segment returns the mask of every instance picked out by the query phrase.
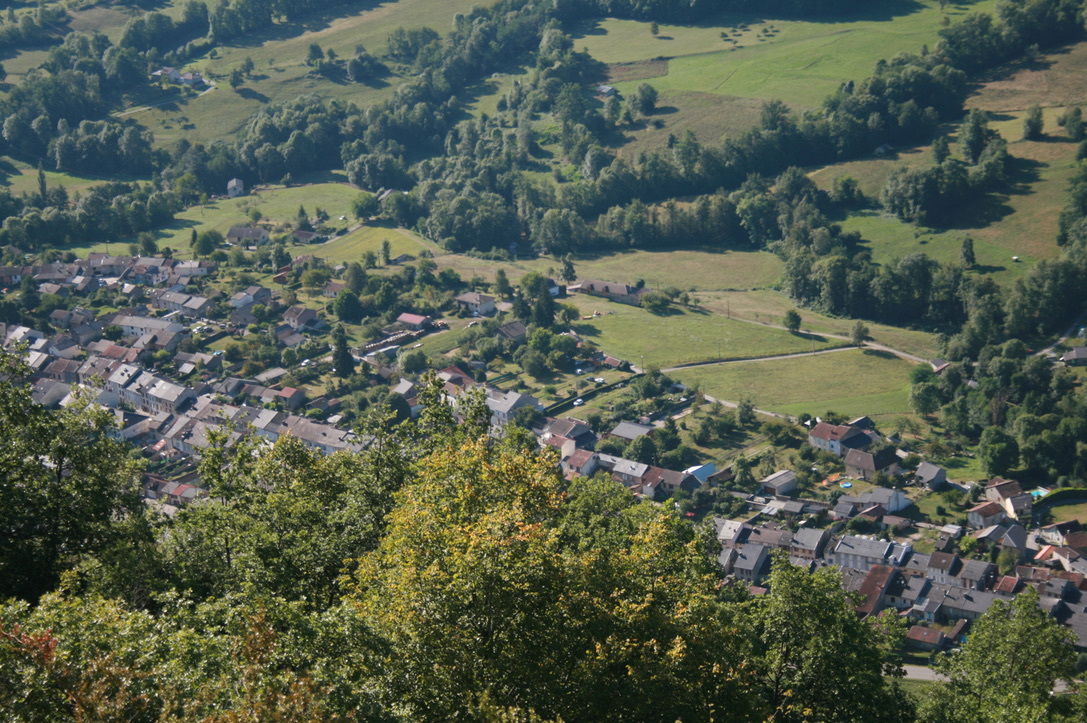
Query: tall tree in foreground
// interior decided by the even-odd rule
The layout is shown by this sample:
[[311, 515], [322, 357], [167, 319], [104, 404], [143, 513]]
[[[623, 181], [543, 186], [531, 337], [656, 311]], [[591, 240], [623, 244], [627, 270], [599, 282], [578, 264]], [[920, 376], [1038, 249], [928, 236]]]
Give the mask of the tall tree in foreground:
[[1023, 138], [1026, 140], [1037, 140], [1043, 137], [1044, 133], [1044, 123], [1043, 112], [1040, 106], [1034, 105], [1029, 108], [1024, 119], [1023, 132]]
[[31, 600], [56, 586], [60, 573], [86, 555], [100, 551], [120, 535], [119, 520], [143, 513], [138, 497], [139, 475], [137, 464], [129, 457], [127, 445], [109, 436], [113, 429], [112, 417], [106, 412], [80, 403], [56, 412], [42, 408], [31, 400], [28, 386], [18, 383], [27, 370], [9, 354], [0, 356], [0, 442], [0, 597], [17, 596]]
[[949, 722], [1048, 721], [1060, 719], [1065, 701], [1052, 694], [1056, 681], [1072, 679], [1075, 658], [1071, 634], [1041, 609], [1037, 592], [1029, 588], [1010, 601], [999, 600], [974, 624], [968, 639], [961, 649], [943, 657], [936, 668], [950, 679], [927, 698], [920, 712], [920, 719]]

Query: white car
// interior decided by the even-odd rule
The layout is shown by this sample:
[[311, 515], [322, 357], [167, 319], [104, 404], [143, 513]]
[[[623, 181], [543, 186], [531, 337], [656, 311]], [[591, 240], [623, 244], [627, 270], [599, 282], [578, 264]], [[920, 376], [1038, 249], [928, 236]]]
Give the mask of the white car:
[[582, 398], [578, 398], [573, 402], [573, 406], [578, 407], [583, 405], [584, 404], [584, 400]]
[[605, 383], [605, 379], [600, 377], [597, 377], [592, 380], [597, 384], [601, 384]]

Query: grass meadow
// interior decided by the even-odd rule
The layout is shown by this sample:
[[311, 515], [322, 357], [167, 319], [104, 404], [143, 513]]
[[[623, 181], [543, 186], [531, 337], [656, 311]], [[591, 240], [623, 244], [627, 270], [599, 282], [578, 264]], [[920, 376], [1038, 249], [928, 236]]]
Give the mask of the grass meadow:
[[576, 36], [575, 45], [609, 66], [611, 78], [621, 92], [628, 94], [644, 81], [659, 90], [662, 128], [649, 127], [634, 134], [632, 152], [663, 143], [669, 134], [692, 130], [707, 143], [719, 140], [722, 135], [742, 132], [756, 121], [762, 100], [780, 99], [797, 108], [815, 108], [845, 80], [865, 78], [879, 59], [888, 59], [901, 52], [914, 52], [936, 43], [943, 18], [957, 19], [968, 12], [995, 8], [995, 0], [947, 4], [943, 10], [937, 0], [904, 3], [893, 0], [873, 0], [860, 14], [824, 22], [770, 18], [756, 13], [724, 13], [697, 25], [660, 25], [658, 35], [652, 36], [649, 22], [614, 19], [586, 23]]
[[577, 307], [585, 318], [597, 312], [601, 315], [575, 323], [575, 330], [585, 339], [597, 345], [607, 353], [642, 367], [668, 368], [680, 364], [718, 359], [740, 358], [809, 352], [842, 345], [843, 341], [819, 336], [797, 335], [784, 331], [729, 319], [723, 315], [675, 308], [670, 314], [654, 315], [641, 308], [612, 302], [599, 298], [575, 294], [567, 301]]
[[909, 376], [914, 365], [885, 353], [853, 350], [815, 356], [746, 362], [698, 367], [675, 372], [670, 375], [687, 385], [697, 385], [705, 394], [727, 401], [751, 400], [758, 408], [796, 415], [806, 412], [817, 416], [832, 411], [848, 416], [868, 415], [882, 423], [911, 414], [908, 402]]

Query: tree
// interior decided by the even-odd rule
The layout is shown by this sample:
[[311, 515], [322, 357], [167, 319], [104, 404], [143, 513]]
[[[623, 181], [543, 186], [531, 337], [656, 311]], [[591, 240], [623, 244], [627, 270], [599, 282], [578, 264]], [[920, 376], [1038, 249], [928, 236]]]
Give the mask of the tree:
[[969, 235], [963, 238], [960, 257], [962, 264], [965, 268], [971, 269], [976, 266], [976, 259], [973, 239]]
[[232, 89], [236, 89], [242, 85], [244, 81], [244, 75], [240, 69], [235, 69], [230, 72], [229, 79], [229, 84]]
[[380, 212], [380, 203], [375, 194], [369, 192], [363, 191], [354, 199], [352, 207], [355, 218], [361, 220], [367, 219], [375, 215]]
[[655, 37], [659, 34], [659, 26], [657, 22], [653, 21], [650, 26], [650, 30], [651, 34]]
[[56, 412], [42, 408], [31, 399], [29, 386], [11, 381], [29, 376], [28, 370], [11, 355], [0, 355], [0, 529], [4, 529], [4, 544], [0, 546], [0, 587], [6, 595], [32, 600], [55, 587], [61, 572], [78, 563], [82, 555], [95, 553], [120, 540], [124, 518], [133, 519], [143, 513], [139, 499], [139, 471], [125, 443], [113, 437], [114, 425], [111, 413], [91, 405], [89, 398]]
[[655, 110], [658, 94], [655, 88], [647, 83], [643, 83], [638, 86], [635, 97], [635, 103], [638, 110], [641, 114], [646, 115], [650, 114]]
[[386, 266], [390, 264], [391, 260], [391, 242], [387, 239], [383, 239], [381, 246], [381, 256], [382, 264]]
[[403, 372], [407, 374], [417, 374], [423, 371], [427, 368], [427, 358], [425, 354], [422, 350], [414, 350], [408, 352], [401, 356], [400, 361], [400, 367]]
[[346, 269], [344, 280], [347, 289], [356, 294], [360, 293], [364, 288], [366, 281], [366, 272], [358, 262], [351, 262]]
[[564, 490], [550, 455], [526, 453], [523, 438], [515, 430], [509, 439], [442, 444], [418, 463], [416, 476], [389, 517], [389, 529], [378, 548], [362, 560], [353, 597], [376, 634], [391, 646], [384, 658], [393, 697], [407, 718], [450, 719], [473, 709], [484, 696], [494, 706], [531, 709], [542, 718], [576, 720], [699, 720], [712, 718], [714, 709], [749, 718], [749, 703], [736, 690], [737, 639], [719, 624], [712, 564], [695, 542], [691, 529], [672, 514], [632, 500], [629, 494], [609, 480], [576, 479]]
[[656, 464], [658, 459], [658, 451], [657, 446], [653, 440], [649, 435], [642, 435], [632, 440], [627, 446], [624, 453], [627, 458], [645, 464]]
[[791, 309], [784, 314], [783, 324], [790, 332], [795, 333], [799, 331], [802, 321], [799, 313], [795, 309]]
[[342, 325], [338, 325], [333, 332], [333, 352], [332, 356], [333, 370], [336, 375], [342, 378], [349, 377], [354, 373], [355, 367], [355, 361], [348, 348], [346, 333]]
[[1028, 110], [1023, 122], [1023, 138], [1026, 140], [1037, 140], [1043, 137], [1044, 133], [1044, 120], [1042, 108], [1037, 105], [1033, 105]]
[[665, 313], [668, 309], [671, 302], [667, 295], [659, 291], [654, 290], [643, 293], [640, 297], [640, 306], [653, 314], [659, 315]]
[[842, 589], [840, 573], [828, 567], [812, 573], [790, 564], [785, 556], [775, 555], [769, 584], [770, 594], [754, 600], [747, 612], [757, 654], [752, 661], [752, 693], [759, 705], [759, 720], [846, 720], [903, 721], [912, 720], [912, 705], [896, 681], [904, 674], [898, 661], [898, 649], [906, 630], [894, 614], [862, 619], [856, 614], [854, 603]]
[[575, 268], [572, 260], [569, 254], [562, 257], [562, 267], [561, 276], [562, 280], [569, 283], [575, 281], [577, 277]]
[[1019, 450], [1015, 439], [996, 426], [992, 426], [987, 428], [982, 432], [977, 449], [977, 454], [989, 476], [1005, 474], [1019, 462]]
[[345, 287], [337, 296], [333, 303], [333, 311], [339, 320], [346, 323], [357, 323], [361, 320], [364, 310], [356, 293]]
[[1040, 608], [1037, 590], [1029, 586], [1012, 600], [995, 600], [987, 612], [972, 624], [970, 635], [959, 651], [941, 657], [934, 667], [948, 678], [948, 682], [938, 684], [924, 701], [919, 713], [919, 719], [958, 722], [1035, 721], [1054, 720], [1062, 697], [1053, 695], [1054, 685], [1060, 680], [1070, 680], [1074, 674], [1075, 655], [1071, 634]]
[[512, 287], [509, 281], [506, 273], [504, 269], [500, 268], [496, 271], [495, 278], [495, 293], [501, 298], [508, 298], [512, 292]]
[[914, 411], [923, 416], [928, 416], [934, 413], [939, 408], [940, 400], [940, 394], [938, 386], [934, 383], [927, 383], [912, 384], [910, 392], [909, 399], [911, 407]]
[[318, 43], [314, 42], [309, 45], [307, 53], [306, 64], [312, 66], [319, 64], [325, 57], [324, 51]]
[[212, 229], [198, 233], [193, 250], [194, 254], [198, 256], [208, 256], [215, 250], [221, 246], [224, 240], [222, 235], [219, 231]]
[[748, 399], [743, 399], [738, 403], [737, 410], [737, 422], [743, 427], [750, 427], [756, 420], [756, 414], [754, 404]]
[[935, 164], [940, 165], [949, 157], [950, 153], [949, 143], [946, 136], [941, 135], [934, 140], [932, 148], [933, 160]]
[[864, 345], [869, 336], [869, 329], [862, 321], [857, 320], [852, 327], [851, 340], [854, 345], [860, 347]]

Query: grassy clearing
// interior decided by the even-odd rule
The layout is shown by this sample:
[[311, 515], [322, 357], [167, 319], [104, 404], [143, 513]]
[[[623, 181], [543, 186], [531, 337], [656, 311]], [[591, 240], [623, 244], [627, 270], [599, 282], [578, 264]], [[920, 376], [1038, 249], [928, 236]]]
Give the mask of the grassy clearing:
[[[863, 78], [878, 60], [934, 45], [945, 12], [952, 20], [970, 11], [992, 9], [996, 0], [950, 5], [942, 12], [936, 0], [908, 4], [886, 0], [875, 0], [858, 14], [840, 21], [821, 22], [771, 19], [755, 14], [724, 13], [697, 26], [661, 25], [656, 38], [650, 32], [650, 23], [630, 20], [609, 19], [584, 24], [576, 38], [575, 47], [588, 50], [595, 58], [612, 66], [619, 91], [629, 94], [640, 82], [649, 82], [661, 92], [661, 104], [672, 107], [674, 115], [662, 117], [667, 127], [699, 126], [703, 139], [712, 140], [753, 119], [747, 99], [782, 99], [799, 108], [816, 107], [845, 80]], [[722, 96], [722, 103], [708, 110], [703, 94]], [[667, 60], [667, 73], [645, 62]], [[718, 123], [714, 124], [708, 113], [716, 114]]]
[[[0, 157], [0, 186], [15, 194], [30, 193], [35, 195], [38, 191], [37, 167], [24, 162], [8, 157]], [[70, 194], [83, 191], [89, 188], [109, 181], [124, 180], [114, 177], [107, 179], [99, 179], [77, 176], [61, 172], [51, 171], [46, 168], [44, 172], [48, 187], [63, 186]]]
[[291, 252], [308, 253], [323, 258], [333, 264], [361, 261], [366, 251], [380, 255], [383, 241], [389, 240], [391, 249], [391, 256], [395, 257], [402, 254], [408, 254], [418, 257], [421, 251], [428, 248], [423, 240], [412, 232], [404, 229], [375, 226], [365, 226], [321, 245], [298, 246], [292, 247]]
[[830, 410], [849, 416], [870, 415], [879, 422], [910, 414], [908, 402], [909, 374], [914, 365], [885, 354], [855, 350], [816, 356], [700, 367], [673, 373], [674, 377], [688, 385], [698, 385], [703, 392], [723, 400], [736, 401], [747, 398], [763, 409], [797, 415], [802, 413], [823, 414]]
[[[729, 315], [733, 318], [780, 325], [786, 312], [795, 308], [794, 302], [780, 292], [769, 290], [756, 290], [739, 292], [714, 292], [697, 294], [702, 306], [717, 313]], [[870, 322], [865, 322], [869, 329], [871, 339], [878, 343], [925, 358], [932, 358], [938, 355], [936, 336], [930, 333]], [[802, 320], [802, 330], [825, 334], [851, 335], [854, 320], [827, 316], [808, 309], [799, 309]]]
[[1081, 522], [1087, 522], [1087, 502], [1072, 504], [1066, 504], [1047, 507], [1047, 511], [1051, 514], [1053, 522], [1060, 522], [1072, 520], [1077, 520]]
[[[988, 111], [992, 117], [991, 126], [1006, 138], [1014, 160], [1008, 189], [963, 208], [955, 228], [925, 230], [868, 210], [853, 215], [843, 224], [846, 229], [859, 231], [870, 243], [875, 261], [883, 263], [910, 253], [924, 253], [942, 262], [957, 262], [963, 236], [972, 236], [981, 269], [1004, 281], [1017, 278], [1039, 260], [1055, 256], [1059, 214], [1066, 201], [1067, 185], [1076, 168], [1076, 146], [1057, 124], [1057, 119], [1068, 104], [1082, 102], [1087, 88], [1087, 43], [1081, 43], [1051, 54], [1032, 64], [1012, 69], [1003, 77], [981, 84], [966, 105]], [[899, 150], [896, 157], [866, 159], [819, 169], [810, 174], [821, 188], [830, 188], [836, 178], [851, 176], [857, 179], [866, 195], [876, 198], [892, 171], [902, 165], [918, 167], [931, 164], [931, 145]], [[1021, 138], [1025, 109], [1034, 104], [1043, 106], [1047, 137], [1040, 141], [1026, 141]], [[956, 127], [944, 130], [954, 144]], [[1021, 256], [1021, 263], [1012, 262], [1011, 256]]]
[[[306, 94], [368, 104], [390, 97], [404, 77], [393, 74], [372, 84], [339, 82], [308, 74], [311, 68], [304, 63], [310, 43], [317, 43], [327, 52], [330, 48], [341, 58], [351, 58], [359, 44], [379, 57], [386, 52], [388, 34], [398, 27], [412, 28], [428, 26], [442, 33], [449, 31], [455, 14], [467, 12], [480, 3], [475, 0], [400, 0], [382, 3], [371, 9], [346, 17], [334, 17], [343, 8], [333, 9], [329, 16], [313, 16], [299, 23], [280, 25], [251, 35], [237, 45], [217, 48], [186, 66], [219, 80], [219, 87], [207, 94], [181, 105], [169, 105], [140, 112], [136, 117], [154, 132], [160, 145], [169, 145], [183, 136], [194, 142], [220, 140], [237, 132], [250, 116], [266, 104], [287, 101]], [[254, 76], [236, 91], [225, 82], [230, 71], [240, 66], [247, 57], [255, 62]]]
[[642, 367], [654, 366], [664, 368], [683, 363], [726, 358], [738, 358], [807, 352], [840, 345], [840, 341], [819, 337], [808, 337], [736, 321], [714, 313], [675, 310], [672, 314], [656, 316], [640, 308], [581, 295], [574, 295], [568, 300], [587, 316], [599, 311], [600, 316], [575, 325], [577, 332], [608, 353]]
[[[768, 288], [777, 282], [781, 275], [782, 263], [775, 255], [765, 252], [691, 250], [652, 251], [639, 250], [573, 259], [578, 278], [589, 278], [634, 284], [640, 278], [647, 286], [658, 288], [673, 286], [682, 290], [718, 290]], [[503, 269], [512, 281], [533, 271], [557, 278], [562, 264], [550, 257], [511, 261], [493, 261], [460, 254], [449, 254], [430, 243], [439, 267], [453, 268], [466, 279], [477, 277], [492, 282], [498, 269]]]

